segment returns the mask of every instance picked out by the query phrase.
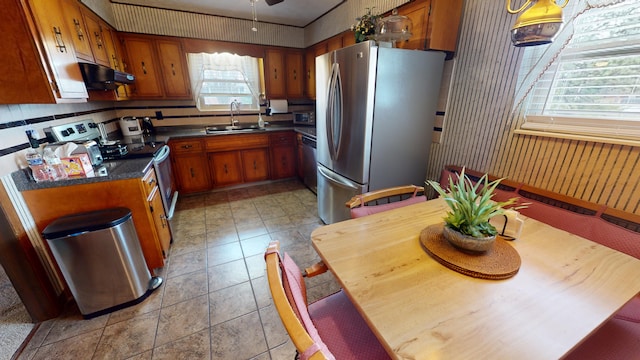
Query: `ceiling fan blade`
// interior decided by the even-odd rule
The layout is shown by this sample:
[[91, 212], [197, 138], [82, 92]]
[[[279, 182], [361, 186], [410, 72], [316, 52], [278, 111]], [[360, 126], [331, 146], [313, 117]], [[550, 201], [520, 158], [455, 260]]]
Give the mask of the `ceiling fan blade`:
[[265, 0], [268, 5], [270, 6], [280, 3], [285, 0]]

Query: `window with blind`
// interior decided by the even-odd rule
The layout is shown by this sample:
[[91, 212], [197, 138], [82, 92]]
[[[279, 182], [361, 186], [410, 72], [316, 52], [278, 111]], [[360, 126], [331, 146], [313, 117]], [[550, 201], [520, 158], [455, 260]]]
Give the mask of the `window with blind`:
[[566, 47], [561, 50], [558, 57], [539, 78], [529, 95], [525, 113], [527, 122], [522, 125], [522, 129], [640, 140], [640, 1], [627, 1], [617, 5], [590, 9], [576, 17], [573, 23], [573, 35]]
[[259, 111], [261, 95], [264, 91], [263, 68], [262, 59], [226, 53], [216, 53], [212, 54], [201, 53], [197, 54], [188, 54], [190, 76], [196, 99], [196, 106], [201, 111], [230, 111], [230, 104], [234, 101], [240, 102], [240, 110], [253, 111]]

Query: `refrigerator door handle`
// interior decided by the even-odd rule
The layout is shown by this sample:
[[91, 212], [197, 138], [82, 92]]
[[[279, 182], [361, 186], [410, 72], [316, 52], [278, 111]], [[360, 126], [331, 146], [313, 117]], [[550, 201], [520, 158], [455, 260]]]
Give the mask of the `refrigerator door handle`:
[[318, 166], [318, 172], [325, 178], [329, 181], [335, 184], [344, 188], [358, 191], [362, 186], [343, 177], [329, 171], [322, 167]]
[[341, 147], [342, 133], [342, 81], [341, 81], [339, 64], [334, 62], [332, 65], [331, 76], [329, 85], [326, 122], [327, 136], [330, 155], [331, 159], [335, 161], [339, 156], [339, 151]]

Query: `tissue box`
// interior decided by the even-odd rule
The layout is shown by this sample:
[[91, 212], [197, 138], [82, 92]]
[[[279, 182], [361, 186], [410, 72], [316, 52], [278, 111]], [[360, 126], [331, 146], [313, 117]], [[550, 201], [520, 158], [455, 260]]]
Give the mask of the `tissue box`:
[[84, 177], [94, 177], [94, 172], [89, 156], [85, 152], [80, 154], [73, 154], [70, 156], [61, 158], [62, 163], [68, 176], [71, 177], [81, 178]]

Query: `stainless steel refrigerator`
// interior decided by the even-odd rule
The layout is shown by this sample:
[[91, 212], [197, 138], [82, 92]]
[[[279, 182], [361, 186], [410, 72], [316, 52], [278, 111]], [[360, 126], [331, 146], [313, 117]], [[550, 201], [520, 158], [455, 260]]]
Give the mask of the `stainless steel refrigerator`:
[[317, 189], [319, 216], [327, 224], [349, 219], [349, 212], [344, 203], [354, 195], [387, 187], [410, 184], [423, 185], [426, 178], [426, 170], [445, 56], [443, 52], [420, 51], [379, 47], [372, 41], [366, 41], [316, 57], [316, 113], [318, 178]]

